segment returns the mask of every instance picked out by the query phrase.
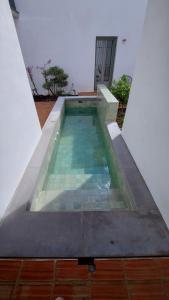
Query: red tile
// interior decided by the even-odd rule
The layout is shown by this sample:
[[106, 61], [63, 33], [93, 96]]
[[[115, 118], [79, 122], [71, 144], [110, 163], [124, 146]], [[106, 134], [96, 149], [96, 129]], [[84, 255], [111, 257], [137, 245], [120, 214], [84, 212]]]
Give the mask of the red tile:
[[125, 280], [124, 271], [121, 269], [113, 269], [111, 270], [107, 269], [109, 270], [96, 269], [96, 272], [92, 273], [91, 277], [93, 281], [94, 280], [97, 280], [95, 281], [99, 280], [104, 281], [109, 280], [107, 281], [114, 280]]
[[43, 299], [50, 300], [51, 295], [51, 291], [52, 287], [51, 285], [20, 285], [16, 287], [15, 293], [13, 299], [13, 300], [26, 299], [24, 300], [29, 299], [33, 300], [36, 299]]
[[20, 280], [29, 281], [35, 281], [33, 280], [40, 281], [50, 281], [54, 279], [54, 261], [52, 260], [46, 260], [48, 261], [40, 260], [25, 260], [23, 266], [22, 271], [20, 276]]
[[163, 294], [162, 285], [159, 283], [152, 283], [146, 282], [144, 283], [137, 283], [128, 285], [128, 290], [129, 290], [131, 295], [159, 295]]
[[128, 294], [126, 286], [123, 284], [116, 284], [112, 285], [104, 284], [106, 285], [97, 284], [93, 284], [91, 288], [91, 293], [92, 299], [117, 299], [115, 300], [122, 299], [128, 299]]
[[164, 293], [169, 296], [169, 282], [167, 282], [163, 281], [162, 286]]
[[12, 292], [14, 288], [14, 286], [10, 285], [12, 286], [8, 285], [0, 285], [0, 300], [6, 300], [11, 299]]
[[161, 296], [157, 295], [158, 296], [154, 295], [150, 296], [152, 295], [140, 295], [142, 296], [138, 295], [135, 295], [133, 296], [129, 299], [134, 300], [169, 300], [169, 298], [165, 295], [159, 295]]
[[161, 276], [159, 272], [149, 269], [144, 270], [142, 269], [127, 269], [126, 272], [126, 276], [128, 280], [160, 280], [160, 276]]
[[169, 269], [169, 258], [158, 258], [160, 259], [156, 259], [157, 264], [162, 268], [166, 268]]
[[56, 262], [56, 280], [87, 280], [88, 278], [88, 268], [89, 267], [85, 266], [78, 265], [78, 261], [76, 260], [59, 260], [57, 261]]
[[59, 268], [71, 268], [78, 267], [78, 260], [76, 259], [69, 260], [71, 259], [66, 260], [62, 259], [63, 260], [56, 260], [56, 267]]
[[162, 259], [157, 259], [157, 263], [159, 267], [159, 269], [161, 273], [162, 278], [165, 279], [169, 279], [169, 259], [164, 258]]
[[157, 265], [154, 259], [132, 259], [130, 260], [125, 260], [124, 262], [125, 272], [128, 280], [153, 280], [157, 279], [157, 280], [161, 278], [161, 274], [160, 273]]
[[164, 279], [169, 279], [169, 269], [162, 269], [161, 271], [160, 269], [161, 275], [161, 277]]
[[13, 297], [12, 300], [51, 300], [51, 296], [34, 296], [26, 295], [28, 296], [18, 297]]
[[76, 286], [74, 285], [73, 289], [73, 293], [74, 297], [80, 297], [85, 299], [90, 296], [90, 287], [86, 285], [76, 285]]
[[88, 268], [85, 266], [76, 266], [78, 267], [66, 268], [60, 268], [56, 270], [56, 280], [87, 280], [88, 278]]
[[108, 259], [110, 260], [97, 260], [95, 261], [96, 265], [96, 272], [95, 272], [91, 274], [91, 278], [94, 280], [103, 280], [101, 281], [110, 280], [123, 280], [125, 279], [124, 274], [123, 260], [116, 259], [118, 260], [112, 259], [113, 260]]
[[53, 297], [60, 297], [71, 296], [72, 298], [73, 294], [73, 286], [71, 285], [67, 285], [63, 284], [63, 285], [58, 284], [60, 285], [55, 285], [53, 293]]
[[85, 299], [85, 300], [89, 298], [90, 290], [89, 292], [89, 287], [85, 285], [67, 284], [58, 284], [60, 285], [55, 285], [53, 293], [53, 295], [52, 299], [56, 299], [58, 297], [62, 297], [67, 300], [68, 299]]
[[18, 275], [19, 270], [21, 265], [21, 261], [19, 260], [0, 260], [0, 281], [15, 281]]
[[124, 263], [125, 272], [128, 280], [153, 280], [157, 279], [157, 280], [161, 278], [161, 275], [157, 266], [157, 265], [153, 259], [142, 259], [134, 260], [130, 259], [132, 260], [126, 260]]
[[130, 259], [128, 260], [127, 258], [125, 261], [124, 259], [124, 264], [126, 268], [149, 268], [147, 267], [152, 268], [157, 268], [157, 264], [156, 266], [155, 261], [154, 259]]
[[[122, 297], [118, 298], [115, 296], [116, 297], [112, 296], [102, 296], [104, 297], [100, 296], [98, 297], [97, 295], [96, 297], [94, 296], [93, 295], [92, 300], [99, 300], [97, 299], [102, 300], [129, 300], [128, 296], [126, 299], [126, 297]], [[84, 299], [80, 299], [78, 300], [82, 300]]]
[[108, 259], [104, 260], [95, 260], [96, 267], [97, 271], [99, 269], [123, 269], [123, 260], [115, 259]]

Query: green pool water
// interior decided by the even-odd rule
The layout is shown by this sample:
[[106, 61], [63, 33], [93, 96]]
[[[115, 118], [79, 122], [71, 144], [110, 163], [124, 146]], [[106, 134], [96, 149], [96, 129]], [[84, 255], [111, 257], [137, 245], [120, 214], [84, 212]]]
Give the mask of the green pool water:
[[67, 211], [100, 210], [109, 210], [117, 208], [131, 208], [130, 199], [126, 186], [114, 159], [108, 142], [108, 138], [104, 131], [97, 113], [97, 107], [89, 107], [85, 108], [75, 107], [65, 107], [65, 111], [63, 121], [60, 130], [55, 139], [53, 151], [44, 181], [42, 187], [34, 199], [31, 209], [36, 211], [40, 210], [45, 211]]

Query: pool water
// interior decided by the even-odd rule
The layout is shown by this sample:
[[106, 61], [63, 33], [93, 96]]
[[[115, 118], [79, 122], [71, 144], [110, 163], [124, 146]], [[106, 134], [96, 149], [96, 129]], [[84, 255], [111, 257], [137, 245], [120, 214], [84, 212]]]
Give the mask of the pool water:
[[66, 211], [105, 210], [109, 210], [117, 208], [131, 208], [129, 196], [126, 186], [114, 161], [110, 156], [112, 155], [110, 149], [106, 136], [103, 131], [97, 111], [97, 107], [65, 107], [65, 112], [60, 132], [56, 136], [54, 144], [53, 151], [46, 175], [41, 189], [34, 199], [31, 209], [35, 211], [39, 210], [46, 211]]

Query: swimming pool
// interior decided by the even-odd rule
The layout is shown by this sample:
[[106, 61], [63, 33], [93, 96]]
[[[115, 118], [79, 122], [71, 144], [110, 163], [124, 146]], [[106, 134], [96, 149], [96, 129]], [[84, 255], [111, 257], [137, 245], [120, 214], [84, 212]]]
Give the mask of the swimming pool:
[[48, 157], [48, 164], [44, 167], [38, 182], [31, 206], [31, 211], [87, 211], [121, 209], [132, 209], [132, 199], [131, 194], [120, 169], [119, 168], [114, 155], [110, 137], [104, 120], [100, 112], [99, 105], [99, 100], [89, 101], [67, 100], [64, 105], [61, 117], [60, 125], [57, 129], [53, 137], [53, 141], [51, 153]]
[[[168, 229], [128, 149], [116, 121], [118, 102], [104, 86], [99, 86], [97, 96], [59, 97], [56, 102], [43, 128], [41, 137], [11, 202], [0, 225], [0, 256], [7, 258], [11, 257], [58, 258], [97, 257], [102, 258], [111, 257], [135, 257], [168, 255], [169, 243]], [[66, 176], [71, 172], [70, 176], [75, 178], [73, 185], [69, 180], [65, 180], [55, 186], [47, 187], [51, 176]], [[64, 148], [61, 141], [64, 136], [69, 139], [69, 150], [72, 154], [69, 158], [69, 163], [65, 169], [66, 156], [61, 153]], [[94, 154], [97, 149], [98, 142], [100, 151], [93, 161], [92, 150], [88, 154], [88, 146], [92, 148]], [[71, 117], [78, 126], [65, 124]], [[88, 177], [77, 183], [81, 173]], [[85, 116], [93, 120], [86, 123], [83, 118]], [[101, 179], [96, 180], [97, 174], [104, 174]], [[87, 167], [86, 163], [92, 163], [92, 168]], [[89, 139], [85, 140], [86, 134]], [[78, 125], [83, 123], [83, 127]], [[59, 160], [59, 150], [61, 155]], [[99, 169], [99, 173], [94, 172]]]

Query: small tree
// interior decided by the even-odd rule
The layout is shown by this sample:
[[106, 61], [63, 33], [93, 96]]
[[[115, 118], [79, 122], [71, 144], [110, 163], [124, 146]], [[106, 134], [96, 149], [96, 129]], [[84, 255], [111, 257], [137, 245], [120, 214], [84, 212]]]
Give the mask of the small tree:
[[[51, 59], [50, 59], [42, 66], [37, 66], [36, 68], [41, 71], [42, 76], [44, 77], [44, 74], [46, 73], [44, 73], [48, 65], [49, 66], [51, 63]], [[49, 89], [48, 91], [48, 96], [49, 94]], [[45, 81], [46, 83], [46, 78]]]
[[130, 83], [127, 75], [123, 75], [118, 81], [114, 80], [111, 87], [110, 86], [110, 90], [115, 97], [119, 100], [123, 107], [124, 104], [127, 104], [129, 96], [131, 85], [131, 83]]
[[42, 72], [43, 77], [44, 75], [45, 83], [43, 84], [43, 88], [47, 90], [54, 96], [58, 96], [59, 94], [63, 92], [63, 87], [67, 86], [68, 83], [67, 78], [68, 80], [68, 75], [64, 73], [64, 70], [56, 66], [52, 67], [50, 67], [47, 69], [44, 68]]
[[33, 66], [28, 66], [26, 69], [28, 74], [33, 87], [32, 90], [32, 92], [34, 96], [39, 95], [36, 85], [34, 80], [33, 73]]

